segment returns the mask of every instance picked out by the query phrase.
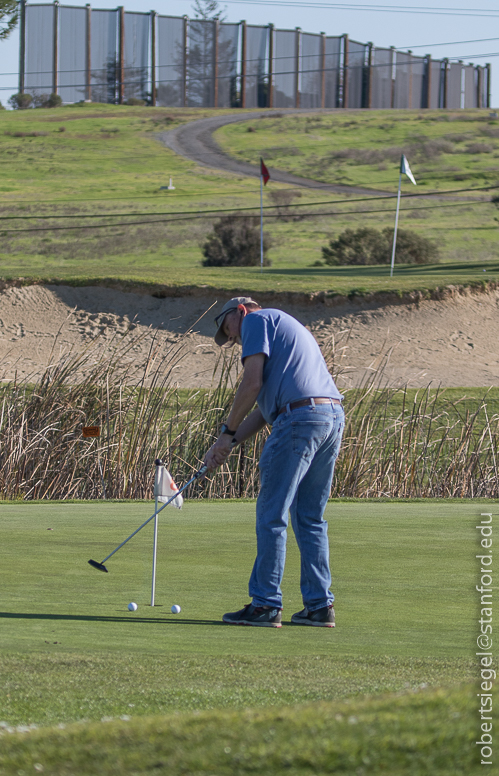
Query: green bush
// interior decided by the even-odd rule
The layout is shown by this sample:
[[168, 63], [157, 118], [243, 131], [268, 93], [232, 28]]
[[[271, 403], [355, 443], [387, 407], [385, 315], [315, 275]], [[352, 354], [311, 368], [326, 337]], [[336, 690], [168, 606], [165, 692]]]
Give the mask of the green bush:
[[15, 110], [22, 110], [27, 109], [31, 107], [33, 102], [33, 98], [30, 94], [26, 93], [19, 93], [12, 95], [8, 101], [9, 105]]
[[55, 93], [47, 94], [38, 94], [33, 97], [33, 106], [36, 108], [51, 108], [60, 107], [62, 104], [62, 99], [59, 95]]
[[145, 106], [146, 104], [146, 100], [137, 98], [135, 97], [131, 97], [126, 100], [126, 105], [131, 106]]
[[[250, 216], [240, 217], [233, 215], [229, 215], [221, 218], [209, 235], [202, 249], [204, 257], [203, 266], [258, 266], [260, 262], [260, 232], [258, 219]], [[271, 238], [264, 233], [263, 245], [264, 265], [269, 267], [271, 262], [267, 259], [266, 254], [271, 244]]]
[[[330, 241], [329, 247], [322, 247], [322, 253], [325, 263], [331, 266], [348, 265], [366, 265], [387, 264], [391, 262], [391, 257], [393, 241], [393, 230], [390, 226], [381, 231], [371, 228], [362, 228], [357, 230], [347, 229], [339, 235], [337, 239]], [[436, 263], [439, 259], [439, 251], [437, 243], [409, 230], [398, 229], [395, 263], [421, 264]]]

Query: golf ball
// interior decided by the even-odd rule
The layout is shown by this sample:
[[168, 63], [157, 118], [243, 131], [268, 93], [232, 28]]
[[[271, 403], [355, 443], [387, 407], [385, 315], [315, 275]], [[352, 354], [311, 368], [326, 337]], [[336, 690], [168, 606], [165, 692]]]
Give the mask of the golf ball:
[[175, 614], [177, 614], [181, 612], [181, 607], [178, 605], [173, 605], [171, 608], [171, 612]]
[[131, 611], [136, 611], [138, 607], [136, 603], [132, 602], [128, 604], [128, 610]]

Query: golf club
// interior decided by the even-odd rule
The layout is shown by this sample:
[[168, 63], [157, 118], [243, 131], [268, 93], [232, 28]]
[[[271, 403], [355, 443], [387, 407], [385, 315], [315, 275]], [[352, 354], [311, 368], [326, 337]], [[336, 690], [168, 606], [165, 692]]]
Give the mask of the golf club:
[[[103, 572], [108, 573], [108, 570], [104, 564], [112, 556], [153, 519], [181, 493], [190, 485], [195, 481], [203, 477], [207, 471], [207, 466], [203, 465], [185, 485], [181, 488], [149, 518], [106, 557], [100, 563], [91, 559], [88, 562], [91, 566]], [[162, 465], [162, 462], [158, 459], [155, 465]]]

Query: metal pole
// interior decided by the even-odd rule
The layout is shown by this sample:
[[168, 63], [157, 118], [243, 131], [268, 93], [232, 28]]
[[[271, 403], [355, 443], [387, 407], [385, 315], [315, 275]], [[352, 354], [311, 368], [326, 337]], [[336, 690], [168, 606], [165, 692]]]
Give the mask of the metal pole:
[[188, 17], [184, 14], [183, 37], [183, 67], [182, 90], [182, 107], [186, 107], [187, 101], [187, 47], [188, 25]]
[[425, 103], [424, 107], [428, 109], [431, 107], [431, 76], [432, 64], [431, 55], [427, 54], [425, 58], [426, 78], [426, 88]]
[[367, 44], [368, 46], [368, 62], [367, 66], [368, 70], [367, 75], [367, 85], [366, 106], [368, 109], [372, 109], [372, 90], [373, 68], [373, 51], [374, 45], [371, 41]]
[[[156, 496], [155, 503], [155, 514], [154, 527], [153, 550], [152, 573], [151, 602], [151, 607], [155, 606], [155, 597], [156, 575], [157, 546], [158, 528], [158, 499]], [[157, 476], [158, 467], [157, 466], [156, 475]]]
[[219, 18], [216, 18], [213, 23], [214, 26], [213, 31], [214, 36], [213, 53], [213, 72], [214, 76], [213, 93], [213, 107], [218, 108], [219, 79], [219, 42], [220, 22]]
[[241, 27], [241, 69], [240, 92], [240, 108], [246, 108], [246, 72], [247, 68], [246, 61], [246, 21], [242, 20], [240, 23]]
[[300, 59], [301, 37], [301, 28], [296, 26], [295, 35], [295, 107], [300, 109]]
[[156, 78], [156, 32], [157, 14], [154, 10], [150, 12], [151, 20], [151, 106], [156, 106], [157, 95]]
[[[411, 109], [412, 107], [412, 82], [413, 78], [412, 67], [413, 67], [412, 62], [412, 51], [408, 49], [409, 62], [408, 60], [409, 70], [409, 78], [408, 101], [408, 108]], [[420, 106], [416, 106], [419, 108]]]
[[485, 69], [487, 73], [487, 91], [486, 95], [487, 103], [486, 107], [489, 108], [491, 107], [491, 67], [490, 63], [486, 63], [485, 68]]
[[89, 102], [91, 101], [91, 8], [90, 4], [86, 4], [87, 13], [86, 14], [86, 95], [85, 99]]
[[273, 79], [274, 71], [274, 27], [273, 23], [268, 25], [269, 31], [269, 46], [268, 53], [269, 51], [268, 70], [268, 107], [271, 108], [273, 107], [274, 94], [273, 84], [274, 78]]
[[396, 213], [395, 224], [392, 250], [391, 263], [390, 277], [394, 276], [393, 275], [395, 257], [396, 247], [397, 233], [398, 225], [399, 211], [401, 191], [401, 185], [402, 173], [400, 169], [398, 191]]
[[342, 96], [342, 108], [348, 108], [348, 68], [349, 42], [348, 35], [344, 33], [343, 38], [343, 73]]
[[118, 15], [119, 23], [119, 73], [118, 96], [118, 103], [123, 105], [124, 99], [124, 82], [125, 78], [124, 53], [125, 42], [124, 7], [122, 6], [118, 8], [119, 16]]
[[58, 64], [59, 56], [58, 45], [59, 29], [59, 4], [58, 0], [54, 0], [54, 30], [53, 67], [53, 88], [52, 90], [54, 94], [58, 94], [58, 70], [59, 62]]
[[26, 0], [20, 0], [20, 38], [19, 61], [19, 93], [24, 93], [25, 85], [25, 55], [26, 21]]
[[326, 80], [325, 62], [326, 56], [326, 35], [325, 31], [320, 33], [321, 37], [321, 100], [320, 100], [322, 110], [325, 106]]

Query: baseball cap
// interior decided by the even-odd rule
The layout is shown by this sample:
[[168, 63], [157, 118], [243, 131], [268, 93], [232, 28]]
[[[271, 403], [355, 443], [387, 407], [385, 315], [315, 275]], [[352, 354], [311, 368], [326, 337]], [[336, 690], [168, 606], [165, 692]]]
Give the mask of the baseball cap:
[[226, 315], [230, 312], [237, 310], [239, 305], [254, 304], [259, 304], [249, 297], [235, 297], [226, 302], [221, 311], [214, 319], [218, 329], [214, 339], [216, 343], [220, 346], [224, 345], [228, 340], [228, 338], [223, 331], [222, 328]]

